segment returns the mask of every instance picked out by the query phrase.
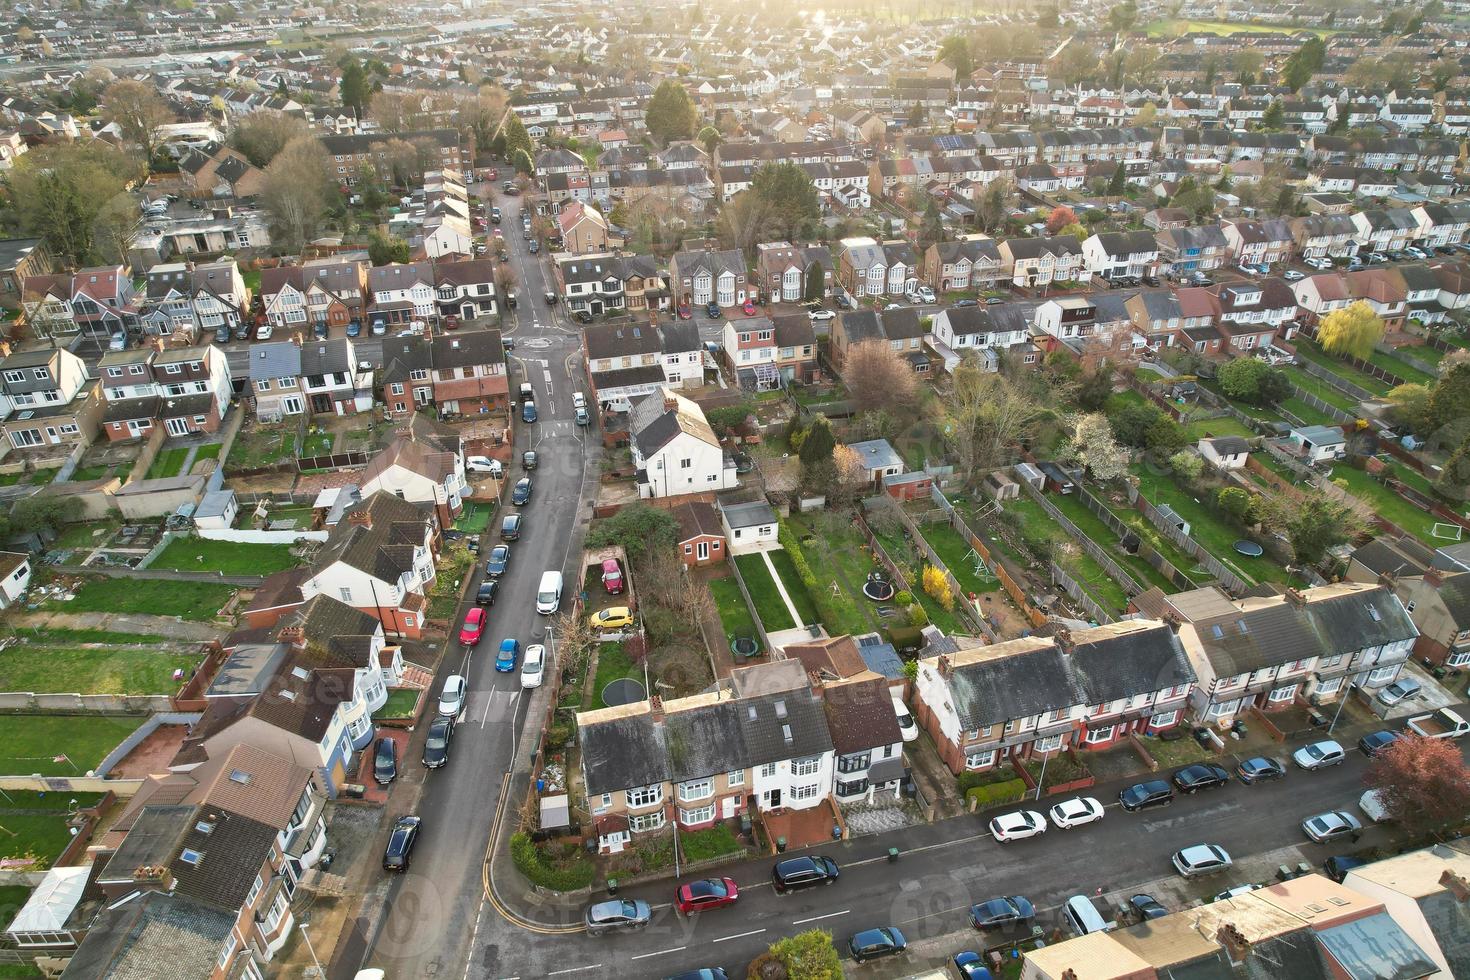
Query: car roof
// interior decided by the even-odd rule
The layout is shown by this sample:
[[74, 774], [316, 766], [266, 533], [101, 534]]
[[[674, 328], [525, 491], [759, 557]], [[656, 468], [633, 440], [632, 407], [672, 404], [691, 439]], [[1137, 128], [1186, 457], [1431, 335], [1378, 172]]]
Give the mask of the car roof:
[[1216, 845], [1210, 844], [1197, 844], [1179, 849], [1179, 853], [1186, 861], [1207, 860], [1215, 860], [1222, 856], [1224, 852]]
[[514, 649], [517, 642], [514, 638], [505, 638], [500, 645], [500, 650], [504, 651]]

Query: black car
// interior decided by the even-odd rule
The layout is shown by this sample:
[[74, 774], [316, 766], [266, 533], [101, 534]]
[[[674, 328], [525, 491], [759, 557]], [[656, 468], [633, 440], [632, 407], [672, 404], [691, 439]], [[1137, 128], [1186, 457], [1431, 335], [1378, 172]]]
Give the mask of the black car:
[[522, 459], [523, 468], [528, 471], [536, 470], [538, 461], [537, 454], [534, 450], [528, 450], [523, 452]]
[[448, 760], [450, 742], [454, 726], [454, 719], [446, 716], [439, 716], [432, 722], [426, 739], [423, 757], [424, 766], [431, 769], [443, 766]]
[[973, 928], [982, 930], [1003, 928], [1028, 925], [1034, 920], [1035, 912], [1033, 904], [1023, 896], [1007, 896], [993, 899], [971, 906], [970, 915]]
[[1157, 276], [1149, 275], [1142, 276], [1142, 283], [1147, 286], [1152, 287], [1156, 287], [1160, 286], [1160, 281]]
[[494, 604], [499, 581], [495, 579], [490, 579], [481, 583], [477, 590], [476, 597], [476, 605], [481, 606], [490, 606]]
[[1144, 809], [1169, 805], [1174, 800], [1174, 794], [1170, 784], [1162, 780], [1152, 780], [1131, 785], [1119, 793], [1119, 801], [1124, 809], [1133, 812]]
[[398, 819], [394, 825], [383, 858], [383, 868], [387, 871], [404, 872], [409, 866], [411, 853], [417, 838], [421, 824], [421, 818], [414, 816], [405, 816]]
[[905, 953], [907, 948], [906, 939], [897, 927], [889, 926], [861, 931], [850, 938], [848, 944], [849, 954], [859, 963]]
[[578, 322], [585, 324], [589, 324], [593, 322], [594, 318], [592, 314], [585, 310], [577, 310], [573, 315]]
[[1160, 903], [1148, 894], [1135, 894], [1129, 900], [1129, 907], [1134, 915], [1138, 917], [1141, 922], [1160, 918], [1168, 914], [1168, 910]]
[[1364, 866], [1367, 862], [1361, 859], [1345, 855], [1336, 855], [1325, 859], [1323, 866], [1324, 870], [1328, 877], [1335, 882], [1342, 883], [1347, 874], [1355, 868]]
[[1226, 785], [1230, 778], [1229, 772], [1217, 764], [1203, 763], [1189, 766], [1176, 772], [1172, 777], [1174, 785], [1182, 792], [1191, 794], [1203, 789], [1217, 788]]
[[979, 305], [977, 300], [971, 299], [964, 299], [956, 301], [953, 305], [953, 308], [962, 308], [975, 307]]
[[374, 759], [374, 779], [380, 785], [386, 786], [396, 778], [397, 752], [395, 741], [389, 737], [381, 737], [376, 744]]
[[504, 541], [511, 541], [519, 539], [524, 519], [520, 513], [507, 515], [502, 521], [501, 536]]
[[518, 506], [523, 506], [528, 504], [531, 496], [533, 485], [531, 477], [523, 477], [514, 485], [511, 500], [512, 504]]
[[821, 855], [812, 855], [787, 859], [773, 865], [772, 876], [773, 886], [776, 893], [781, 894], [819, 885], [830, 885], [838, 879], [840, 872], [837, 864], [829, 858]]
[[1388, 746], [1400, 738], [1400, 733], [1389, 730], [1381, 730], [1363, 736], [1358, 742], [1358, 748], [1367, 758], [1372, 758]]
[[486, 564], [485, 575], [491, 578], [495, 578], [503, 574], [508, 566], [510, 555], [510, 549], [508, 545], [502, 544], [496, 546], [491, 550]]
[[1251, 784], [1283, 777], [1286, 773], [1286, 768], [1280, 761], [1269, 757], [1253, 757], [1240, 763], [1237, 768], [1237, 774], [1243, 783]]
[[528, 252], [533, 255], [538, 253], [540, 247], [538, 242], [533, 239], [527, 244]]

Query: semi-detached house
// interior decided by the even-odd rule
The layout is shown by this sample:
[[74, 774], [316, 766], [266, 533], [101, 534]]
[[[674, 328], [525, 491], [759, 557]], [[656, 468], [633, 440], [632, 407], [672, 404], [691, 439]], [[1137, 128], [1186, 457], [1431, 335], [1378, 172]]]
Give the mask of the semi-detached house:
[[219, 348], [209, 345], [189, 348], [161, 348], [149, 346], [105, 354], [97, 366], [104, 395], [103, 428], [110, 442], [145, 438], [159, 422], [170, 438], [217, 431], [227, 411], [232, 393], [231, 375], [225, 355]]
[[275, 329], [303, 328], [323, 324], [329, 328], [344, 329], [354, 320], [362, 323], [368, 300], [368, 262], [335, 259], [309, 260], [301, 266], [282, 266], [262, 271], [260, 291], [263, 309], [269, 324]]
[[0, 361], [0, 426], [12, 447], [17, 449], [91, 442], [97, 434], [102, 410], [99, 381], [89, 377], [85, 363], [69, 350], [58, 348], [39, 348], [12, 354]]

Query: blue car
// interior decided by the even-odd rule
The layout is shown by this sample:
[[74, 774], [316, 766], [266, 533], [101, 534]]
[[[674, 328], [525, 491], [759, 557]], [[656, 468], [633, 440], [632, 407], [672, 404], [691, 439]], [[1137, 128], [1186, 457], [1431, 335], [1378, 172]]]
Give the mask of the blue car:
[[500, 672], [510, 672], [516, 670], [520, 648], [519, 642], [511, 637], [502, 641], [495, 660], [495, 671]]
[[960, 977], [970, 980], [992, 980], [993, 975], [985, 965], [979, 952], [967, 950], [956, 954], [953, 959], [954, 965]]
[[346, 328], [346, 336], [350, 338], [356, 338], [360, 336], [362, 329], [362, 322], [358, 319], [353, 319], [348, 324]]
[[522, 404], [521, 413], [521, 418], [524, 423], [535, 423], [538, 417], [536, 408], [534, 403], [528, 401]]

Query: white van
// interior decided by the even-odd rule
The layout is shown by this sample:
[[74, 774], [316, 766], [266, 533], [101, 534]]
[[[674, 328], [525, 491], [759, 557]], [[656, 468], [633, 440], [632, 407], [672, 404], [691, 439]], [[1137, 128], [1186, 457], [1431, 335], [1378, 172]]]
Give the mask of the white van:
[[560, 571], [545, 571], [541, 578], [536, 597], [536, 611], [543, 615], [551, 615], [557, 612], [560, 604], [563, 584], [563, 578]]
[[1068, 899], [1062, 910], [1062, 917], [1067, 927], [1075, 937], [1097, 932], [1108, 931], [1114, 928], [1114, 924], [1106, 922], [1098, 911], [1089, 896], [1077, 895]]

